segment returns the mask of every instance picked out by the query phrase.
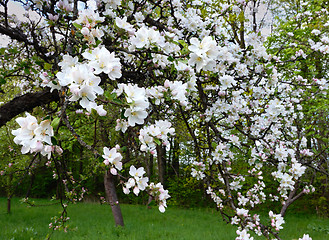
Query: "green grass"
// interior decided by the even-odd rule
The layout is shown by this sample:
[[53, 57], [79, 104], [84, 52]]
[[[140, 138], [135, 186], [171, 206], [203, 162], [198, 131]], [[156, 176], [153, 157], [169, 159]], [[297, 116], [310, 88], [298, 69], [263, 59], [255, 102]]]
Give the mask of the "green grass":
[[[53, 234], [51, 239], [68, 240], [89, 239], [87, 240], [98, 239], [153, 240], [163, 239], [170, 240], [174, 239], [185, 240], [225, 240], [236, 239], [235, 228], [222, 222], [218, 212], [208, 209], [182, 209], [174, 208], [169, 206], [166, 212], [163, 214], [158, 211], [156, 207], [148, 209], [144, 206], [126, 205], [122, 205], [122, 210], [125, 222], [125, 228], [115, 228], [113, 219], [109, 205], [102, 205], [95, 203], [81, 203], [76, 205], [71, 205], [68, 210], [71, 230], [68, 233], [57, 231]], [[51, 217], [57, 215], [61, 209], [59, 205], [43, 207], [33, 207], [27, 208], [25, 204], [21, 204], [18, 199], [12, 199], [12, 214], [6, 214], [6, 199], [0, 197], [0, 239], [3, 240], [11, 239], [15, 240], [19, 239], [23, 240], [30, 239], [45, 239], [45, 236], [50, 232], [48, 227]], [[313, 240], [322, 240], [329, 239], [329, 220], [319, 218], [315, 215], [311, 214], [299, 214], [287, 215], [286, 220], [285, 228], [282, 232], [282, 239], [297, 239], [302, 236], [302, 233], [309, 233]], [[36, 200], [37, 203], [42, 204], [46, 203], [46, 200]]]

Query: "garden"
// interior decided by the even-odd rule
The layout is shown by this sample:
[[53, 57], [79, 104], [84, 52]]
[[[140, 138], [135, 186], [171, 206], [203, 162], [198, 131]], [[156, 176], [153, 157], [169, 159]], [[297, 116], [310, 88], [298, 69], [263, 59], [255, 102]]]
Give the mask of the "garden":
[[329, 157], [328, 106], [329, 2], [325, 0], [189, 0], [185, 1], [175, 0], [0, 0], [0, 224], [1, 228], [0, 239], [231, 239], [240, 240], [277, 239], [316, 240], [329, 239]]

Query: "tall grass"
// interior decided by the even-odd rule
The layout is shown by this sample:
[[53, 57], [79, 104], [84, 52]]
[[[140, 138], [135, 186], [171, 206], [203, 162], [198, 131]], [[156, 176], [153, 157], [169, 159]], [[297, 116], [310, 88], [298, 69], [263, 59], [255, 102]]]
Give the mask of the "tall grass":
[[[98, 239], [141, 240], [153, 240], [164, 239], [169, 240], [174, 239], [185, 240], [225, 240], [236, 239], [235, 228], [221, 221], [221, 217], [215, 210], [205, 209], [192, 209], [188, 210], [169, 207], [164, 214], [160, 213], [155, 206], [149, 210], [145, 206], [127, 205], [122, 205], [122, 210], [125, 222], [125, 228], [115, 228], [109, 205], [101, 205], [97, 203], [80, 203], [69, 207], [68, 212], [70, 219], [69, 224], [71, 229], [67, 233], [63, 232], [54, 232], [51, 239], [68, 240]], [[25, 204], [21, 204], [18, 199], [13, 199], [11, 215], [6, 213], [6, 200], [0, 197], [0, 239], [7, 240], [45, 239], [45, 237], [50, 231], [48, 227], [51, 217], [56, 216], [61, 209], [59, 205], [43, 207], [33, 207], [27, 208]], [[314, 215], [310, 214], [295, 214], [287, 216], [286, 221], [285, 228], [282, 232], [282, 239], [297, 239], [302, 236], [302, 233], [309, 233], [313, 238], [313, 240], [323, 240], [328, 239], [329, 223], [329, 219], [321, 219]], [[46, 200], [36, 200], [36, 203], [43, 204], [47, 202]]]

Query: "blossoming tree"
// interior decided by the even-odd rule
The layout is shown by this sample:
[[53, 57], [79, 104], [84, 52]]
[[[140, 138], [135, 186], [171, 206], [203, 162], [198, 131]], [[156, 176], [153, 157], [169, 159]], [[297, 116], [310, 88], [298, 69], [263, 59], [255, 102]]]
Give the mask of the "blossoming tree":
[[[4, 124], [16, 115], [51, 102], [57, 103], [49, 117], [40, 121], [29, 113], [16, 119], [20, 127], [13, 131], [15, 143], [22, 146], [22, 153], [38, 153], [55, 162], [58, 155], [62, 154], [60, 130], [65, 126], [81, 146], [91, 151], [106, 170], [104, 181], [107, 194], [117, 224], [124, 225], [122, 219], [113, 179], [125, 166], [124, 154], [132, 145], [107, 145], [88, 143], [73, 125], [69, 109], [77, 109], [77, 114], [82, 112], [95, 119], [106, 119], [110, 114], [115, 117], [117, 134], [123, 136], [133, 129], [137, 134], [139, 152], [146, 154], [156, 154], [157, 145], [169, 147], [168, 137], [175, 135], [174, 123], [178, 116], [182, 118], [193, 142], [195, 160], [192, 166], [192, 175], [207, 184], [207, 191], [226, 221], [238, 226], [237, 239], [252, 239], [250, 231], [269, 239], [280, 239], [279, 230], [283, 228], [283, 217], [289, 205], [303, 195], [313, 190], [311, 173], [317, 169], [310, 163], [318, 162], [318, 155], [314, 155], [300, 123], [303, 118], [302, 98], [304, 90], [297, 85], [294, 78], [288, 79], [281, 71], [282, 59], [275, 54], [269, 54], [265, 47], [256, 12], [259, 1], [236, 1], [232, 3], [207, 0], [195, 1], [180, 1], [176, 0], [154, 1], [139, 0], [133, 1], [108, 0], [92, 1], [37, 1], [29, 0], [22, 3], [26, 10], [26, 18], [23, 22], [8, 14], [8, 0], [1, 3], [3, 8], [0, 32], [10, 37], [24, 52], [25, 69], [20, 68], [18, 64], [11, 65], [2, 74], [4, 80], [13, 70], [20, 72], [25, 70], [26, 81], [29, 86], [27, 92], [0, 106], [0, 125]], [[143, 167], [137, 168], [131, 164], [128, 177], [121, 183], [124, 193], [147, 191], [158, 203], [160, 212], [165, 212], [166, 201], [170, 196], [160, 183], [150, 183]], [[282, 207], [280, 212], [268, 211], [269, 222], [261, 218], [254, 209], [267, 201], [278, 202]], [[325, 48], [327, 43], [322, 37], [321, 43], [317, 48]], [[302, 239], [309, 239], [307, 234]], [[57, 174], [62, 177], [68, 174]]]

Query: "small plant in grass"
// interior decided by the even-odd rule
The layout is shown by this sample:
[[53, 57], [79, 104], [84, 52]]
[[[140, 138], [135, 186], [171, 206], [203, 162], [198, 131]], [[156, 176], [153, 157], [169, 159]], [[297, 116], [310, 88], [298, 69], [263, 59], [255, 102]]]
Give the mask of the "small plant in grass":
[[19, 228], [14, 230], [12, 234], [12, 238], [9, 239], [11, 240], [27, 239], [32, 240], [37, 239], [38, 233], [33, 227], [27, 227], [23, 228]]
[[307, 228], [312, 230], [315, 231], [325, 233], [329, 235], [329, 227], [321, 226], [313, 224], [309, 224], [307, 227]]

